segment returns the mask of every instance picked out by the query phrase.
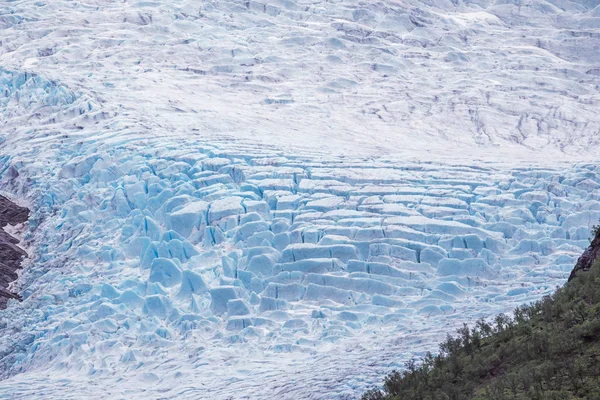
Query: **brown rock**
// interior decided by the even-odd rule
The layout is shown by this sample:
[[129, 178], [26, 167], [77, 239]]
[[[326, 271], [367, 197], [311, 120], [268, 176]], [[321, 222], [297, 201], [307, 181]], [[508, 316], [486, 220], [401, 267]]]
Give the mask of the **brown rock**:
[[576, 275], [580, 271], [588, 271], [593, 265], [596, 261], [600, 259], [600, 229], [597, 229], [595, 235], [595, 237], [592, 241], [590, 245], [585, 251], [579, 258], [576, 265], [572, 271], [569, 277], [568, 281], [571, 281]]
[[0, 227], [4, 227], [8, 224], [14, 225], [26, 222], [29, 216], [29, 211], [26, 207], [21, 207], [17, 205], [5, 197], [0, 195]]
[[[26, 253], [16, 245], [20, 242], [8, 234], [4, 230], [0, 229], [0, 308], [5, 308], [9, 298], [21, 300], [21, 297], [17, 294], [12, 293], [7, 290], [9, 284], [18, 278], [17, 271], [20, 268], [22, 259], [26, 257]], [[13, 225], [26, 222], [29, 216], [29, 209], [19, 206], [2, 196], [0, 196], [0, 228], [2, 228], [9, 224]]]

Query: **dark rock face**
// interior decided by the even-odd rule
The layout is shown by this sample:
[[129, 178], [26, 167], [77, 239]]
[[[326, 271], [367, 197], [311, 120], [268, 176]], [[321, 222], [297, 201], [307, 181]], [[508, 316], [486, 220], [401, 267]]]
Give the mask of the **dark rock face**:
[[596, 260], [600, 259], [600, 230], [598, 230], [591, 244], [579, 258], [575, 267], [572, 271], [569, 277], [568, 281], [571, 281], [576, 275], [580, 271], [588, 271], [596, 261]]
[[[18, 240], [9, 235], [2, 229], [0, 229], [0, 309], [5, 308], [9, 298], [20, 299], [19, 295], [9, 292], [7, 289], [10, 283], [18, 278], [16, 271], [21, 267], [21, 262], [26, 253], [17, 246]], [[2, 196], [0, 196], [0, 228], [4, 228], [8, 224], [13, 225], [26, 222], [29, 216], [29, 209], [19, 206]]]
[[29, 211], [26, 207], [21, 207], [12, 202], [8, 199], [0, 195], [0, 226], [2, 228], [8, 224], [13, 225], [26, 222], [29, 216]]

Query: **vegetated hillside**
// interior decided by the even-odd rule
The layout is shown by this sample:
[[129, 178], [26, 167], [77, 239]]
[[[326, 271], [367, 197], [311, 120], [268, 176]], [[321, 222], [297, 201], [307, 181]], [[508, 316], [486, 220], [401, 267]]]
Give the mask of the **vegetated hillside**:
[[[440, 346], [440, 353], [435, 356], [428, 354], [420, 363], [410, 361], [403, 372], [394, 371], [385, 378], [383, 392], [376, 388], [364, 394], [361, 400], [427, 400], [490, 399], [494, 400], [511, 399], [600, 399], [600, 260], [589, 260], [590, 268], [580, 268], [570, 281], [551, 296], [547, 296], [535, 303], [518, 307], [512, 317], [499, 314], [491, 324], [481, 319], [472, 329], [465, 324], [453, 338], [450, 334]], [[600, 244], [600, 226], [594, 229], [595, 240], [578, 263], [578, 268], [587, 253]]]

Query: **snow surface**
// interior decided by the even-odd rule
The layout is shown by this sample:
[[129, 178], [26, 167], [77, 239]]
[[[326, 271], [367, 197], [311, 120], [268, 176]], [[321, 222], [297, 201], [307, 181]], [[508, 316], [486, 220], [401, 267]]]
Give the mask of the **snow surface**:
[[588, 242], [589, 228], [600, 219], [600, 170], [598, 166], [600, 82], [600, 14], [597, 1], [358, 2], [344, 1], [45, 1], [9, 1], [0, 4], [0, 187], [33, 209], [28, 231], [20, 237], [31, 255], [13, 289], [22, 293], [24, 302], [11, 301], [0, 317], [0, 398], [207, 398], [292, 399], [353, 398], [408, 359], [425, 353], [458, 324], [504, 311], [552, 292], [566, 277]]

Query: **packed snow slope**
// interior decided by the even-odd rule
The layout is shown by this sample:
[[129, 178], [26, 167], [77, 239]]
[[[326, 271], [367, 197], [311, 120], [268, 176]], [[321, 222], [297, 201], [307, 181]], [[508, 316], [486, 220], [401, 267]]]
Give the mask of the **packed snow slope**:
[[600, 218], [599, 117], [600, 8], [597, 1], [465, 2], [238, 1], [3, 1], [0, 11], [0, 189], [32, 209], [29, 226], [20, 239], [30, 256], [14, 288], [24, 302], [11, 301], [0, 317], [0, 398], [18, 398], [337, 399], [354, 397], [390, 369], [435, 347], [446, 331], [460, 323], [504, 311], [546, 295], [563, 282], [588, 243], [589, 229]]
[[599, 45], [600, 11], [597, 0], [569, 1], [390, 1], [368, 2], [346, 1], [109, 1], [31, 1], [4, 2], [0, 7], [0, 66], [9, 70], [42, 74], [45, 78], [60, 81], [74, 91], [84, 90], [99, 105], [132, 118], [133, 122], [155, 129], [153, 135], [176, 130], [186, 135], [227, 135], [265, 141], [297, 152], [297, 147], [320, 148], [325, 140], [334, 149], [364, 154], [398, 153], [399, 146], [421, 152], [450, 146], [467, 150], [479, 145], [487, 152], [496, 147], [505, 148], [511, 157], [521, 148], [540, 150], [541, 158], [556, 150], [593, 153], [600, 140], [600, 123], [597, 118], [600, 53]]

